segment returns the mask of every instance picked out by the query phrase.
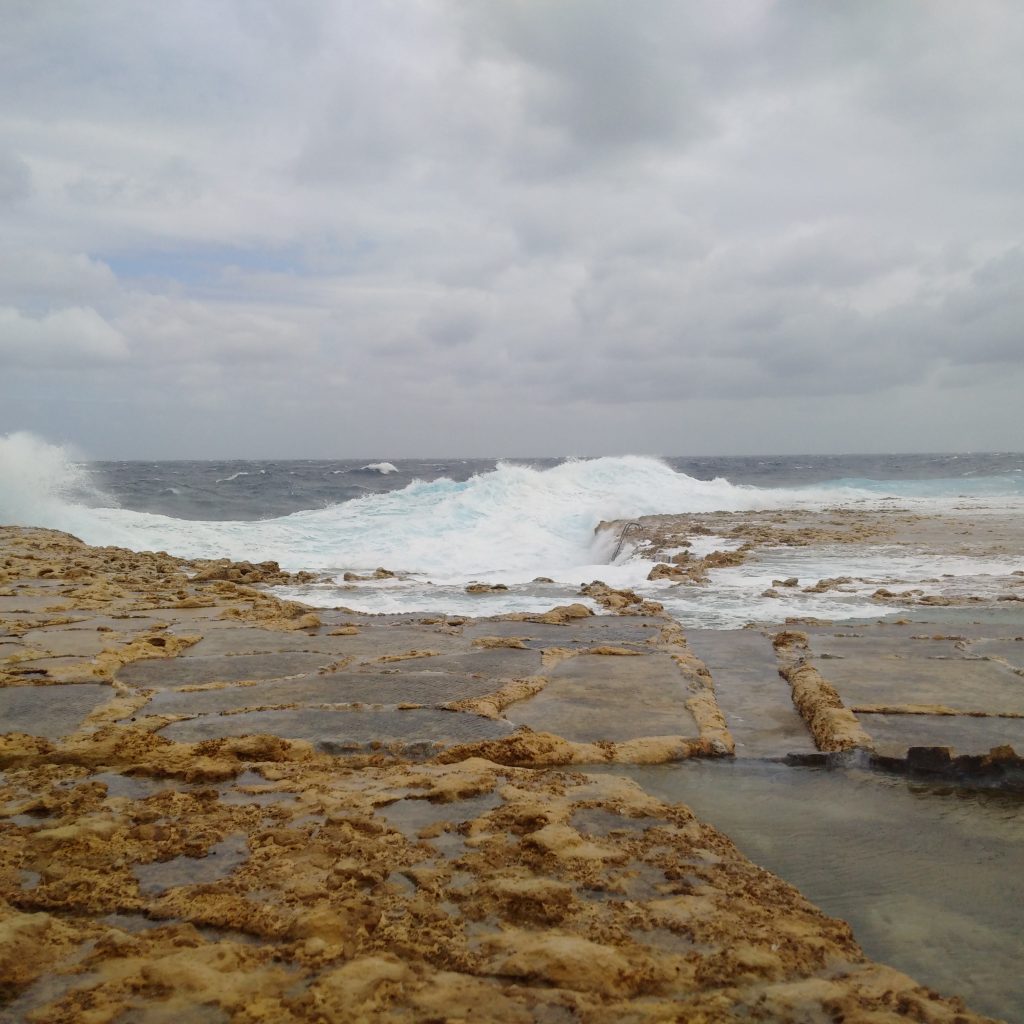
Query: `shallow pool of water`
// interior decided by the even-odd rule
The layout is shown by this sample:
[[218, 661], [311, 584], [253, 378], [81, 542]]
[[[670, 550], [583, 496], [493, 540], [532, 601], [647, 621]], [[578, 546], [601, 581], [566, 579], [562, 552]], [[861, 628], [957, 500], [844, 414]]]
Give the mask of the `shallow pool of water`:
[[693, 762], [665, 766], [615, 769], [660, 798], [689, 805], [699, 817], [726, 832], [749, 858], [791, 882], [827, 913], [848, 920], [867, 955], [902, 970], [944, 994], [961, 994], [972, 1009], [1016, 1022], [1024, 1021], [1024, 800], [1023, 794], [929, 785], [862, 769], [798, 768], [762, 761]]

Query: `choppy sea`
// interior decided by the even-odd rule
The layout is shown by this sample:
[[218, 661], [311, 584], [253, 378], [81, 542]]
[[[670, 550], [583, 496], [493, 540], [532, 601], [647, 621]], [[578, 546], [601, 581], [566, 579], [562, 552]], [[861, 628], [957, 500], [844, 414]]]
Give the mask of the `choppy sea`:
[[[168, 551], [180, 556], [277, 561], [289, 570], [309, 569], [327, 576], [325, 582], [285, 592], [314, 605], [390, 613], [420, 611], [478, 614], [540, 609], [578, 598], [579, 584], [594, 579], [634, 588], [664, 602], [669, 611], [691, 626], [734, 627], [755, 620], [796, 614], [846, 618], [879, 614], [866, 596], [877, 586], [920, 582], [947, 574], [946, 588], [978, 588], [978, 581], [1024, 568], [1019, 558], [968, 559], [949, 556], [941, 563], [879, 548], [765, 552], [753, 564], [717, 571], [710, 586], [697, 588], [645, 581], [651, 564], [628, 545], [612, 563], [613, 537], [593, 533], [598, 522], [648, 514], [777, 508], [907, 508], [919, 512], [974, 509], [1024, 512], [1024, 455], [1017, 453], [723, 457], [612, 456], [586, 459], [410, 459], [88, 462], [31, 434], [0, 436], [0, 522], [65, 529], [89, 543]], [[776, 575], [814, 579], [848, 574], [864, 584], [847, 594], [784, 594], [785, 607], [760, 595]], [[362, 574], [381, 566], [399, 574], [397, 578], [352, 585], [341, 578], [346, 571]], [[470, 580], [504, 584], [510, 589], [481, 598], [464, 592]], [[704, 538], [706, 549], [729, 547], [729, 538]], [[554, 584], [534, 583], [535, 577], [550, 577]]]

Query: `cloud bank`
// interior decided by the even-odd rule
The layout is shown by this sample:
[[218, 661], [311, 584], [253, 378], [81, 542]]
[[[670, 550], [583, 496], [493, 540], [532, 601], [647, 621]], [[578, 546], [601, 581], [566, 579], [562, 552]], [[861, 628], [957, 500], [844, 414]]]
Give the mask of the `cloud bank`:
[[668, 1], [559, 0], [262, 3], [13, 4], [0, 45], [0, 432], [29, 428], [104, 457], [695, 453], [1024, 448], [1024, 199], [1024, 8], [1007, 2], [825, 5], [796, 0], [679, 4]]

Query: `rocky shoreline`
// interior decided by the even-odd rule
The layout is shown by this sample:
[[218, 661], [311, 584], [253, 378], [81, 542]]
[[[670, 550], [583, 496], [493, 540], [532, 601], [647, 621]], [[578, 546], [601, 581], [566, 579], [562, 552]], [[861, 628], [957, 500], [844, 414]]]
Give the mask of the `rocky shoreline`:
[[[482, 618], [365, 616], [347, 610], [315, 611], [259, 588], [298, 581], [271, 563], [187, 562], [167, 555], [94, 548], [52, 531], [0, 528], [0, 1019], [14, 1021], [284, 1021], [398, 1020], [773, 1021], [839, 1020], [969, 1022], [987, 1019], [864, 956], [845, 923], [825, 916], [785, 882], [749, 862], [723, 834], [615, 774], [586, 774], [587, 764], [634, 764], [739, 754], [754, 741], [733, 724], [742, 697], [719, 685], [689, 636], [651, 604], [594, 583], [586, 595], [619, 614], [596, 616], [579, 604], [541, 614]], [[756, 637], [787, 674], [765, 699], [780, 752], [799, 734], [809, 757], [853, 750], [910, 770], [1015, 773], [1020, 763], [1009, 742], [955, 755], [946, 744], [893, 743], [872, 721], [983, 722], [981, 740], [1024, 723], [1007, 682], [1014, 664], [969, 658], [971, 644], [1011, 644], [1011, 637], [951, 638], [896, 624], [885, 631], [909, 690], [880, 705], [830, 669], [866, 638], [804, 625]], [[906, 654], [929, 645], [984, 673], [971, 696], [915, 692]]]

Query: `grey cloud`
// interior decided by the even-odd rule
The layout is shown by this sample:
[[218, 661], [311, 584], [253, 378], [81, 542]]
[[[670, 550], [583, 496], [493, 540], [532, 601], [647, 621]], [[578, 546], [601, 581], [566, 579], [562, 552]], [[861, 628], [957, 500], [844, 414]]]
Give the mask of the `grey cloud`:
[[1018, 247], [981, 267], [972, 275], [971, 286], [946, 296], [941, 308], [943, 333], [946, 343], [947, 358], [954, 363], [964, 365], [1002, 364], [1019, 367], [1024, 365], [1024, 251]]
[[434, 342], [444, 348], [464, 346], [478, 336], [485, 324], [483, 313], [470, 309], [440, 309], [424, 316], [421, 322], [421, 331]]
[[0, 249], [0, 302], [5, 302], [42, 313], [55, 307], [74, 305], [88, 305], [109, 297], [117, 286], [116, 277], [106, 264], [80, 252], [66, 252], [34, 248]]
[[189, 363], [205, 367], [215, 363], [236, 367], [239, 361], [249, 364], [279, 364], [310, 358], [318, 347], [318, 325], [316, 316], [304, 311], [267, 310], [252, 302], [240, 306], [141, 294], [130, 297], [128, 308], [116, 321], [118, 328], [133, 341], [140, 360], [163, 363]]
[[291, 167], [300, 182], [353, 182], [373, 186], [411, 174], [411, 185], [428, 194], [433, 188], [432, 176], [453, 171], [471, 180], [475, 163], [493, 163], [503, 147], [503, 122], [516, 114], [508, 108], [501, 81], [495, 81], [485, 68], [461, 60], [447, 20], [447, 5], [348, 4], [336, 9], [332, 37], [321, 45], [315, 95], [303, 97], [310, 103], [305, 130]]
[[462, 5], [466, 49], [475, 56], [512, 69], [524, 127], [519, 134], [519, 151], [508, 153], [507, 170], [532, 178], [593, 172], [595, 162], [630, 160], [685, 146], [716, 132], [715, 116], [701, 89], [701, 66], [694, 54], [694, 27], [687, 7], [659, 2], [640, 3], [627, 7], [609, 0], [571, 0], [553, 5], [534, 0], [514, 4]]
[[732, 254], [737, 261], [746, 264], [750, 280], [771, 287], [790, 286], [840, 288], [859, 286], [909, 264], [918, 263], [920, 256], [911, 245], [902, 245], [886, 234], [877, 231], [872, 238], [857, 224], [842, 223], [837, 225], [821, 224], [811, 230], [801, 229], [793, 236], [776, 240], [773, 244], [757, 248], [747, 248], [747, 252]]
[[[805, 0], [738, 0], [730, 4], [595, 0], [477, 4], [460, 0], [312, 2], [289, 8], [268, 1], [137, 5], [117, 0], [104, 6], [15, 4], [0, 44], [0, 127], [15, 163], [0, 161], [0, 202], [8, 196], [0, 245], [1, 358], [0, 430], [17, 429], [41, 399], [98, 454], [205, 452], [208, 437], [235, 454], [305, 453], [314, 421], [339, 455], [388, 442], [391, 451], [514, 451], [515, 441], [556, 451], [611, 444], [666, 451], [679, 423], [708, 450], [806, 444], [806, 408], [815, 408], [822, 447], [847, 446], [851, 424], [867, 424], [880, 448], [902, 420], [885, 414], [886, 401], [906, 400], [929, 447], [956, 446], [972, 409], [992, 427], [993, 444], [1013, 447], [1014, 382], [1022, 383], [1022, 146], [1024, 13], [1016, 4], [821, 4]], [[122, 433], [71, 411], [102, 400], [100, 386], [67, 366], [103, 367], [106, 393], [120, 396]], [[956, 424], [940, 411], [951, 388], [959, 401]]]
[[27, 163], [22, 159], [14, 154], [0, 150], [0, 205], [14, 204], [25, 200], [32, 194], [32, 180], [31, 171]]
[[141, 173], [125, 173], [116, 167], [106, 166], [95, 166], [84, 172], [66, 185], [66, 193], [73, 202], [100, 207], [114, 205], [141, 206], [178, 206], [184, 202], [201, 198], [203, 185], [194, 167], [183, 157], [169, 157]]
[[567, 0], [554, 6], [537, 1], [478, 7], [475, 13], [482, 35], [533, 70], [526, 82], [527, 99], [537, 115], [587, 152], [608, 152], [639, 145], [677, 141], [700, 136], [708, 127], [705, 113], [690, 99], [694, 90], [693, 73], [687, 60], [688, 26], [678, 5], [640, 3], [627, 9], [612, 0]]
[[254, 22], [240, 19], [231, 5], [220, 7], [187, 0], [175, 4], [147, 3], [140, 5], [127, 0], [112, 0], [99, 6], [83, 3], [39, 4], [17, 0], [6, 8], [4, 41], [0, 45], [7, 101], [25, 115], [52, 125], [94, 119], [102, 123], [112, 119], [181, 125], [200, 119], [227, 118], [252, 94], [243, 72], [257, 72], [259, 58], [267, 54], [257, 35], [239, 29]]

